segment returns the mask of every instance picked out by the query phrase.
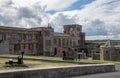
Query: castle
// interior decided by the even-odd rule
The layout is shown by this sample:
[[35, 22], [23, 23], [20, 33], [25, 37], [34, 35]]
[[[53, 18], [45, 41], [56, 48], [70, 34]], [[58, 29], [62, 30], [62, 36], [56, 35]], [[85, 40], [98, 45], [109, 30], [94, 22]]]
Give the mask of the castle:
[[28, 28], [9, 27], [4, 26], [0, 26], [0, 54], [18, 54], [22, 51], [26, 52], [25, 53], [25, 54], [32, 55], [42, 55], [53, 56], [51, 55], [61, 56], [61, 54], [65, 47], [70, 47], [79, 46], [83, 47], [85, 43], [85, 34], [86, 33], [82, 32], [82, 27], [81, 25], [73, 24], [71, 25], [64, 25], [64, 32], [62, 33], [58, 33], [54, 32], [54, 30], [51, 26], [45, 27]]
[[74, 55], [69, 53], [71, 52], [74, 53], [75, 49], [80, 54], [82, 54], [83, 58], [92, 57], [92, 59], [105, 60], [110, 60], [115, 61], [120, 60], [120, 42], [116, 41], [105, 41], [95, 42], [97, 41], [89, 42], [85, 41], [85, 34], [86, 33], [82, 32], [82, 27], [81, 25], [73, 24], [71, 25], [64, 25], [64, 29], [63, 33], [54, 32], [54, 30], [49, 24], [48, 27], [44, 27], [28, 28], [8, 27], [4, 26], [0, 26], [0, 54], [20, 54], [21, 52], [25, 52], [25, 54], [30, 55], [37, 55], [54, 56], [62, 56], [62, 53], [63, 51], [67, 53], [67, 57], [68, 56]]

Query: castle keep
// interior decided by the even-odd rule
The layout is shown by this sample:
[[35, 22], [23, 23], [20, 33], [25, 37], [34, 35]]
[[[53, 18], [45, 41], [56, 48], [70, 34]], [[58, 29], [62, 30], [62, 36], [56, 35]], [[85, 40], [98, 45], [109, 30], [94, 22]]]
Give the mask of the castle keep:
[[43, 27], [29, 28], [30, 29], [24, 28], [10, 27], [0, 26], [0, 54], [18, 54], [22, 51], [26, 52], [25, 53], [25, 54], [34, 55], [46, 55], [50, 56], [54, 55], [61, 56], [61, 54], [65, 47], [70, 47], [79, 46], [83, 47], [85, 42], [85, 34], [86, 33], [82, 32], [82, 26], [80, 25], [75, 24], [71, 25], [64, 25], [64, 33], [58, 33], [54, 32], [54, 30], [51, 26], [45, 27]]

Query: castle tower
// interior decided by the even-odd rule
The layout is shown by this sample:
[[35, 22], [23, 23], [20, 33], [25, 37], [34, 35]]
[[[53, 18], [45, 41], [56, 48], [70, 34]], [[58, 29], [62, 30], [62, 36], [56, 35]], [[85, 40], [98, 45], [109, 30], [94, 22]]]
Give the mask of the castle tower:
[[83, 47], [84, 47], [85, 39], [85, 34], [86, 33], [82, 32], [82, 26], [77, 24], [73, 24], [71, 25], [64, 25], [64, 32], [65, 34], [69, 34], [70, 36], [78, 38], [79, 36], [78, 44]]
[[79, 36], [81, 34], [82, 30], [82, 26], [81, 25], [73, 24], [71, 25], [64, 25], [64, 33], [68, 34], [72, 36]]

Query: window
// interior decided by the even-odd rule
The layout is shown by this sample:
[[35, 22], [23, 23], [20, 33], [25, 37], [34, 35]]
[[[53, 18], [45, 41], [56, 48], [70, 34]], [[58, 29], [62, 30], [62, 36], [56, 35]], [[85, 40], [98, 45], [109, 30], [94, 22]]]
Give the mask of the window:
[[29, 44], [29, 50], [32, 50], [33, 48], [33, 44]]
[[72, 46], [72, 39], [70, 39], [70, 46]]
[[23, 38], [25, 41], [27, 37], [26, 34], [23, 34]]
[[5, 34], [0, 33], [0, 41], [5, 40], [6, 40], [6, 38]]
[[39, 36], [42, 36], [42, 34], [43, 33], [39, 32]]
[[73, 42], [73, 46], [76, 46], [76, 42], [74, 40]]
[[58, 46], [61, 46], [61, 39], [58, 39]]
[[28, 34], [28, 39], [29, 41], [32, 40], [32, 36], [34, 36], [32, 34]]
[[79, 39], [78, 41], [79, 45], [81, 41]]
[[63, 39], [62, 44], [64, 47], [65, 45], [65, 39]]
[[22, 41], [22, 36], [19, 32], [18, 37], [19, 42], [21, 39]]
[[106, 54], [108, 54], [108, 51], [106, 51]]
[[78, 31], [80, 31], [80, 28], [77, 28]]
[[67, 42], [67, 47], [69, 43], [69, 42], [67, 38], [66, 44]]
[[72, 31], [75, 29], [72, 27], [71, 26], [69, 30]]
[[27, 48], [26, 47], [25, 43], [24, 45], [23, 43], [23, 49]]
[[57, 42], [56, 38], [55, 40], [54, 38], [54, 44], [58, 43]]
[[21, 50], [21, 48], [20, 44], [15, 44], [14, 46], [14, 50], [17, 51]]
[[96, 51], [96, 53], [101, 53], [98, 51]]
[[50, 32], [49, 31], [45, 31], [45, 36], [50, 36]]
[[39, 39], [39, 35], [37, 33], [36, 35], [36, 39]]
[[46, 40], [45, 43], [46, 46], [51, 46], [51, 40]]

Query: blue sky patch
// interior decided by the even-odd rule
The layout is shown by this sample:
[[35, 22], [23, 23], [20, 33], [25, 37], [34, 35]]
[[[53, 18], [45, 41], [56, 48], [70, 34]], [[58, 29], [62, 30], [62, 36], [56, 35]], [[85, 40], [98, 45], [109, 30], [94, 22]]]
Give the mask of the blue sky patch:
[[[90, 3], [96, 0], [78, 0], [78, 1], [74, 3], [69, 7], [64, 10], [65, 11], [77, 10], [81, 10], [79, 9], [83, 8], [84, 5], [85, 7], [85, 5]], [[47, 13], [50, 13], [52, 15], [58, 11], [50, 10], [52, 11], [47, 11]]]
[[71, 5], [67, 10], [78, 10], [82, 8], [83, 8], [83, 6], [92, 2], [96, 0], [78, 0], [78, 1]]

